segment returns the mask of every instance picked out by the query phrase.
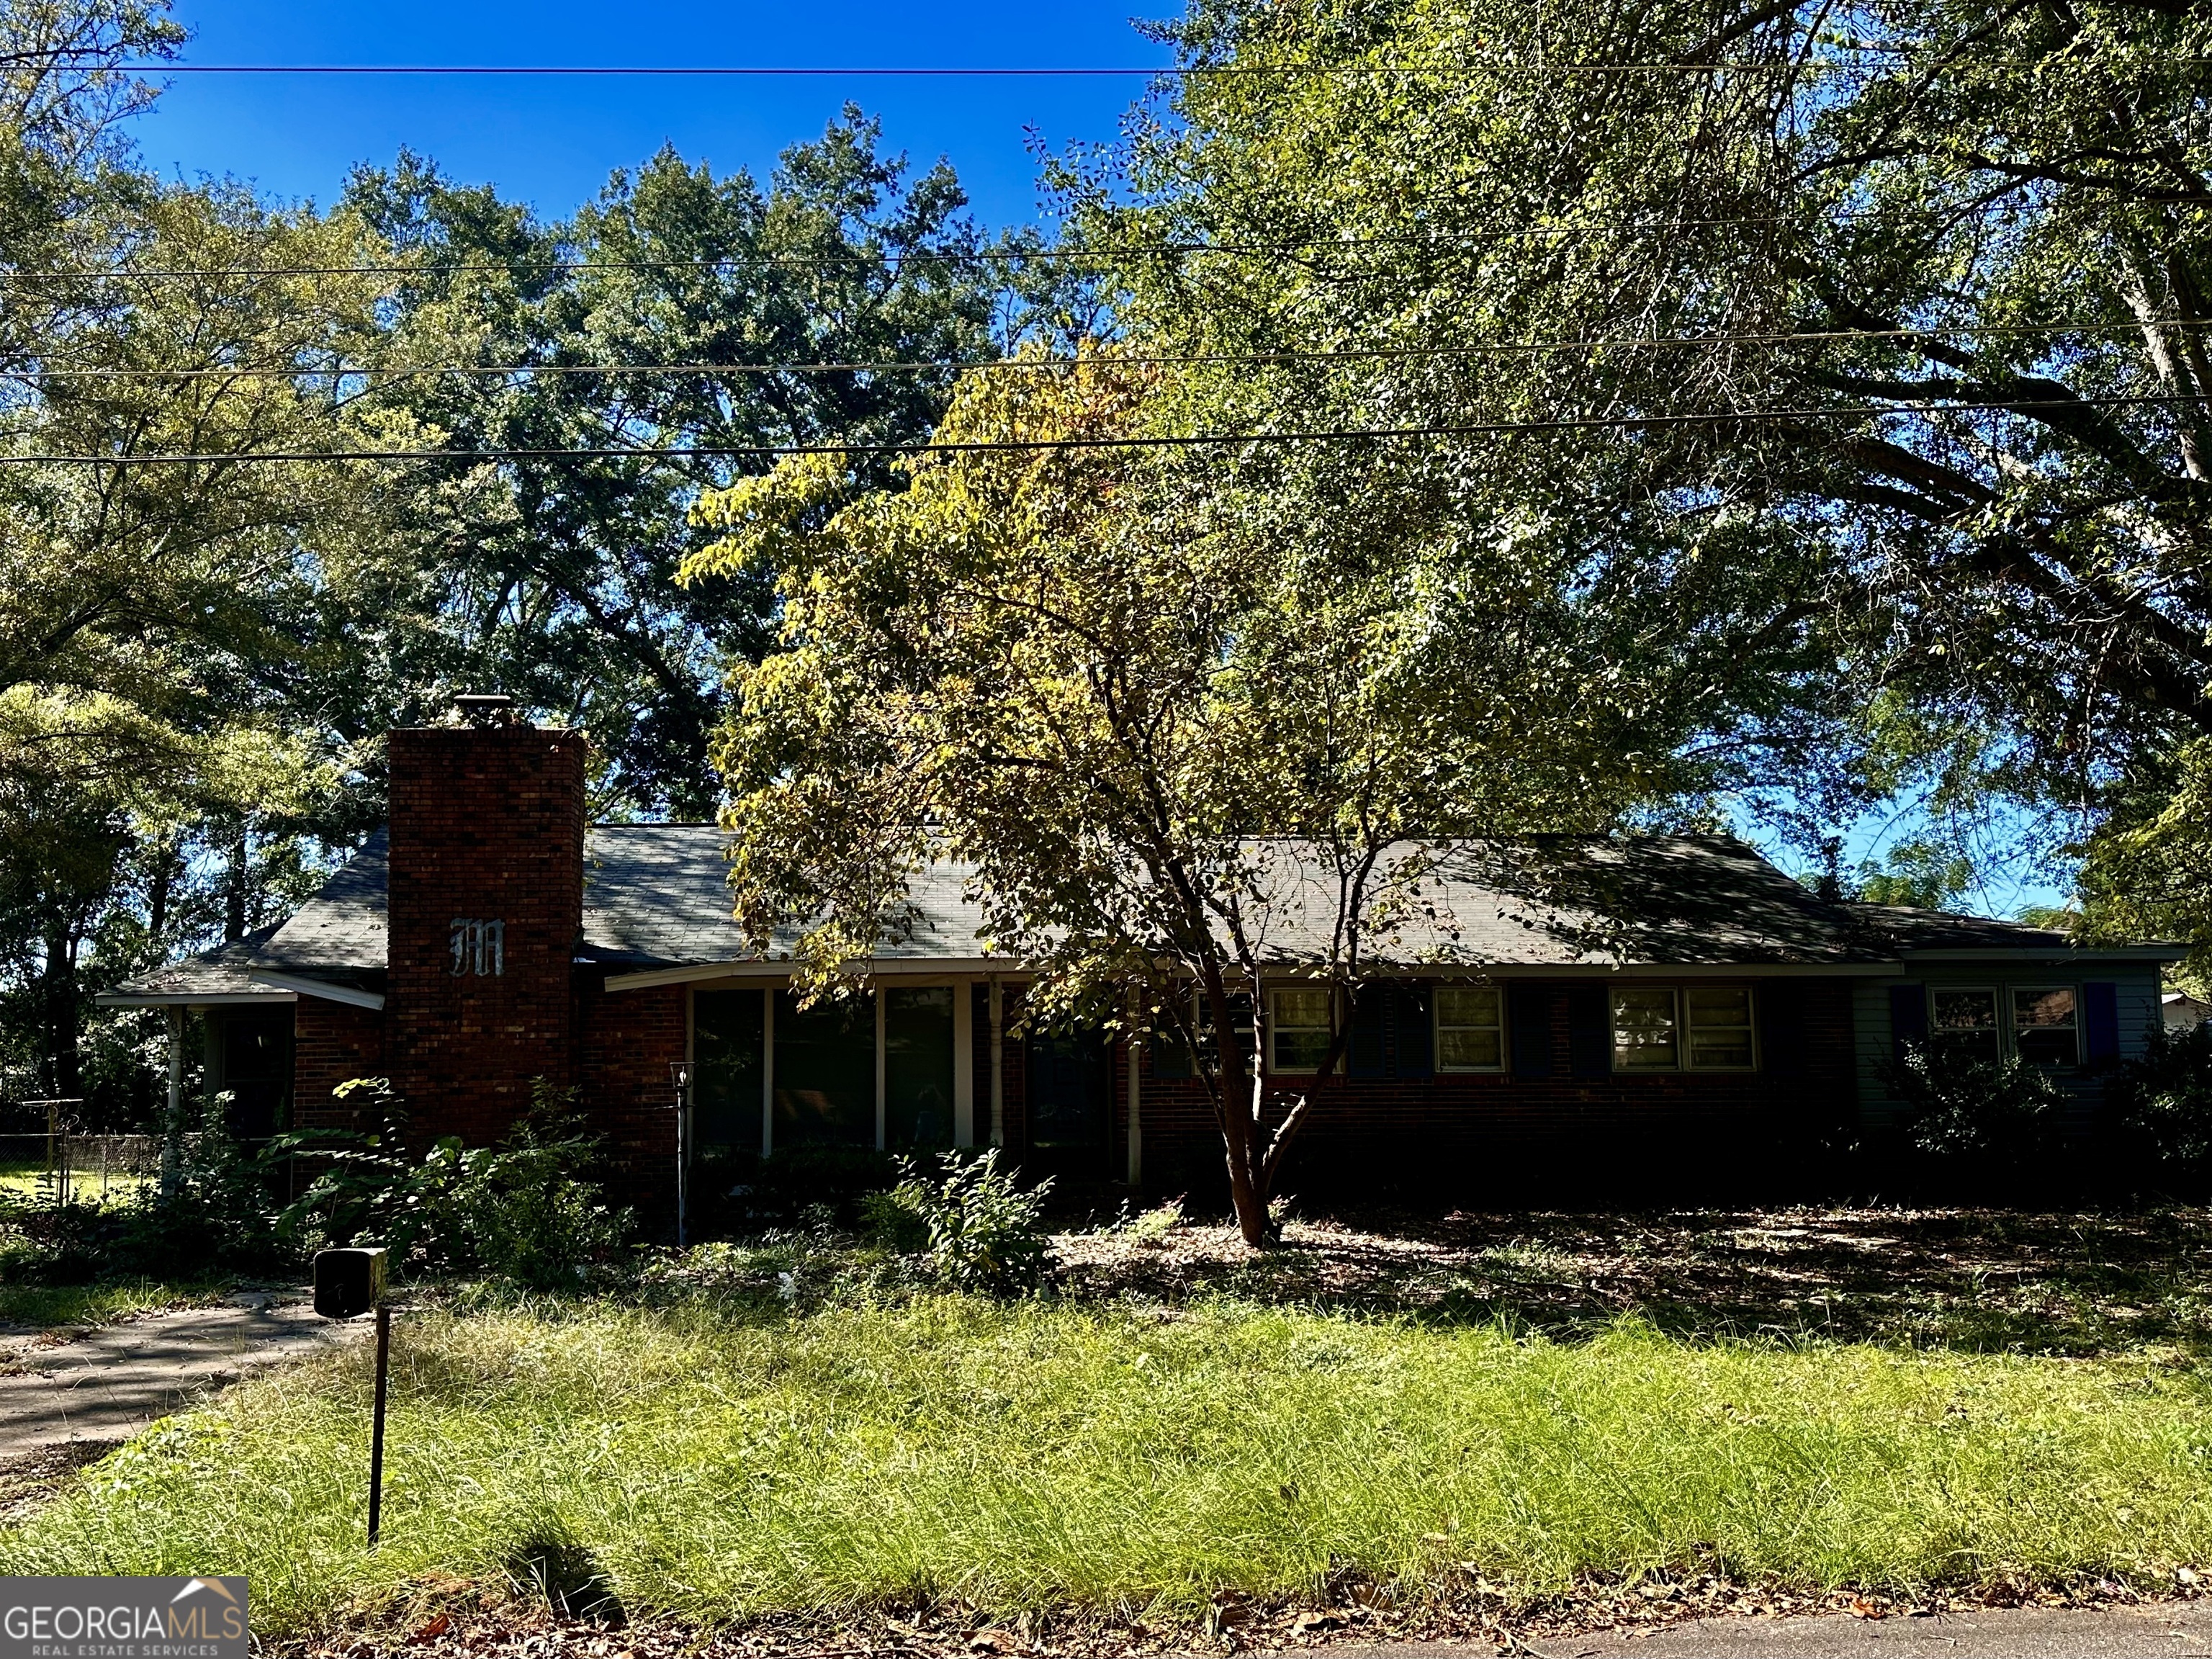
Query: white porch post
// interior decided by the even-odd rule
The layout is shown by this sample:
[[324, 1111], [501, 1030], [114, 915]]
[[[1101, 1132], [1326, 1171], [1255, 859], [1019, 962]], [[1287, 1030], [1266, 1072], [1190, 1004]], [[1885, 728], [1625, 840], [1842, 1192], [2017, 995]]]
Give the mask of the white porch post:
[[988, 1056], [990, 1067], [989, 1094], [991, 1108], [990, 1145], [998, 1148], [1006, 1145], [1003, 1078], [1003, 988], [997, 975], [991, 976], [988, 988]]
[[167, 1007], [167, 1091], [164, 1139], [161, 1156], [161, 1184], [164, 1196], [174, 1195], [180, 1178], [181, 1139], [183, 1133], [183, 1085], [185, 1012], [183, 1006], [173, 1003]]
[[953, 988], [953, 1101], [955, 1146], [968, 1149], [975, 1145], [974, 1107], [975, 1098], [972, 981], [963, 979], [957, 981]]

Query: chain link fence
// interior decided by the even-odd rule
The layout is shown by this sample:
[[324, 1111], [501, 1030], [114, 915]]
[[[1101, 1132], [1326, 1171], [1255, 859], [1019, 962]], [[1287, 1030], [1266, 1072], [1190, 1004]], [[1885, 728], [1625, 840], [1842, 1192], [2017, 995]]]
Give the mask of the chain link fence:
[[98, 1203], [130, 1197], [160, 1176], [162, 1137], [149, 1134], [95, 1134], [57, 1129], [43, 1133], [0, 1134], [0, 1187], [52, 1200]]

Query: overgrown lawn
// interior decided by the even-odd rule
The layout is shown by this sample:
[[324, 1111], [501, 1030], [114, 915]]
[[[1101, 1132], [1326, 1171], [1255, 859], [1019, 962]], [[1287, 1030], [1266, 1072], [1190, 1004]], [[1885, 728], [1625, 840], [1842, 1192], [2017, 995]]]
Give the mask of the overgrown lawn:
[[1584, 1342], [1218, 1301], [1175, 1310], [926, 1297], [901, 1305], [784, 1314], [699, 1304], [411, 1316], [398, 1326], [384, 1547], [362, 1547], [369, 1359], [356, 1348], [254, 1382], [118, 1452], [0, 1542], [0, 1573], [248, 1573], [262, 1630], [295, 1633], [447, 1574], [494, 1582], [548, 1543], [585, 1550], [629, 1609], [714, 1624], [772, 1609], [832, 1611], [948, 1595], [992, 1610], [1073, 1603], [1129, 1613], [1193, 1609], [1216, 1589], [1316, 1597], [1364, 1576], [1414, 1596], [1455, 1596], [1483, 1580], [1532, 1595], [1599, 1576], [1719, 1572], [1750, 1584], [1895, 1588], [2118, 1576], [2149, 1586], [2212, 1558], [2212, 1389], [2194, 1369], [2125, 1358], [2088, 1361], [1830, 1344], [1686, 1343], [1628, 1320]]

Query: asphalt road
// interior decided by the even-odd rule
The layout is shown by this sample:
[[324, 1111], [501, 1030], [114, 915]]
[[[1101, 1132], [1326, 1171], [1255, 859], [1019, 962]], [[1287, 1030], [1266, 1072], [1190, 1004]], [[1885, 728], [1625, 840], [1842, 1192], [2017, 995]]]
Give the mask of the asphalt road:
[[[1970, 1609], [1937, 1616], [1863, 1620], [1844, 1615], [1699, 1620], [1642, 1633], [1620, 1632], [1537, 1640], [1516, 1650], [1525, 1659], [2212, 1659], [2212, 1600], [2100, 1609], [2037, 1608]], [[1466, 1659], [1475, 1649], [1454, 1644], [1408, 1644], [1358, 1648], [1331, 1647], [1328, 1659]]]

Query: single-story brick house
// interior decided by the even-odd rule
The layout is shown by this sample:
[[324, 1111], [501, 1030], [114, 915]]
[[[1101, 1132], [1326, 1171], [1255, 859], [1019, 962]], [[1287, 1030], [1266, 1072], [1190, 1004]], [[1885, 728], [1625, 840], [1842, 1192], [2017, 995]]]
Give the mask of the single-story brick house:
[[[933, 868], [915, 885], [921, 926], [868, 964], [873, 997], [801, 1010], [786, 988], [787, 963], [750, 954], [729, 915], [721, 835], [714, 825], [586, 824], [585, 740], [568, 731], [497, 725], [401, 730], [390, 736], [391, 823], [280, 927], [116, 987], [104, 1002], [169, 1006], [180, 1069], [184, 1009], [205, 1014], [207, 1087], [231, 1091], [241, 1129], [348, 1121], [331, 1090], [351, 1077], [386, 1076], [410, 1103], [417, 1131], [494, 1139], [526, 1103], [534, 1078], [574, 1088], [644, 1202], [674, 1190], [676, 1066], [689, 1066], [697, 1159], [708, 1166], [798, 1145], [1006, 1146], [1030, 1170], [1172, 1193], [1218, 1180], [1218, 1139], [1203, 1091], [1178, 1048], [1023, 1030], [1021, 966], [982, 951], [957, 866]], [[1613, 1188], [1669, 1199], [1685, 1172], [1785, 1168], [1840, 1126], [1879, 1124], [1895, 1109], [1884, 1079], [1900, 1045], [1924, 1038], [2044, 1061], [2075, 1091], [2087, 1127], [2104, 1068], [2140, 1049], [2160, 1016], [2161, 948], [2079, 949], [2063, 934], [2006, 921], [1823, 900], [1730, 838], [1644, 836], [1583, 843], [1583, 898], [1513, 896], [1440, 869], [1449, 937], [1402, 936], [1353, 1005], [1346, 1074], [1321, 1080], [1291, 1187], [1395, 1172], [1466, 1192], [1570, 1188], [1601, 1166]], [[1311, 1060], [1330, 1003], [1285, 969], [1267, 1066], [1292, 1079]]]

